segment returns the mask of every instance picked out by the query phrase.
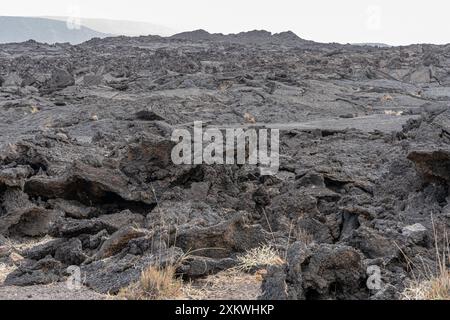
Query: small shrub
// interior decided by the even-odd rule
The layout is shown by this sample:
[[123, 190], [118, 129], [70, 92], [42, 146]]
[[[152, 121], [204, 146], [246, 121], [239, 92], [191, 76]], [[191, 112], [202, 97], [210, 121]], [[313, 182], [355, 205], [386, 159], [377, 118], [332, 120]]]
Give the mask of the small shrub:
[[450, 300], [450, 272], [447, 270], [446, 272], [428, 280], [422, 281], [417, 281], [413, 282], [410, 286], [403, 291], [402, 295], [405, 300]]
[[267, 245], [265, 245], [260, 247], [249, 250], [244, 255], [238, 256], [237, 261], [238, 259], [238, 264], [237, 269], [248, 271], [255, 268], [272, 265], [280, 265], [284, 263], [284, 260], [280, 257], [275, 249]]
[[446, 230], [446, 228], [443, 235], [444, 243], [441, 252], [439, 249], [438, 238], [438, 233], [432, 219], [437, 265], [437, 270], [434, 275], [429, 276], [425, 275], [422, 275], [422, 281], [413, 281], [402, 293], [402, 298], [406, 300], [450, 300], [450, 271], [448, 267], [450, 264], [450, 244]]
[[176, 267], [173, 265], [169, 265], [164, 267], [159, 267], [151, 266], [141, 272], [141, 276], [139, 281], [127, 287], [120, 290], [118, 296], [125, 299], [136, 300], [165, 300], [177, 298], [181, 293], [182, 281], [176, 278]]

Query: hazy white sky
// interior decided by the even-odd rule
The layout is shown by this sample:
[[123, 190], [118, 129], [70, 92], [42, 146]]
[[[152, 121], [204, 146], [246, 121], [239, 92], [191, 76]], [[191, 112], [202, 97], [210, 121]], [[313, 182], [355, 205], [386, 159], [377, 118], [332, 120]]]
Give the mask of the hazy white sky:
[[0, 15], [31, 16], [61, 16], [74, 15], [84, 17], [146, 21], [172, 28], [178, 31], [184, 31], [202, 28], [210, 32], [232, 33], [257, 29], [264, 29], [274, 32], [292, 30], [302, 38], [324, 42], [356, 43], [361, 42], [381, 42], [395, 45], [415, 43], [450, 43], [450, 0], [273, 0], [97, 0], [0, 0]]

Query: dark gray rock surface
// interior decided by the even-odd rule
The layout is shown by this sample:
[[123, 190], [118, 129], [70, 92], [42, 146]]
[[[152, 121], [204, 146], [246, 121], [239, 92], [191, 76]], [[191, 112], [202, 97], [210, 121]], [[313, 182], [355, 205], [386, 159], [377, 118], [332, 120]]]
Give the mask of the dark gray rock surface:
[[[274, 299], [366, 299], [395, 298], [412, 276], [408, 264], [435, 269], [433, 222], [439, 238], [449, 226], [450, 46], [418, 45], [385, 48], [316, 43], [300, 39], [292, 33], [271, 34], [263, 30], [227, 36], [198, 31], [165, 38], [153, 37], [94, 39], [74, 47], [68, 44], [47, 45], [32, 41], [0, 46], [0, 235], [14, 239], [51, 235], [57, 240], [21, 252], [27, 262], [8, 276], [5, 284], [20, 286], [37, 285], [66, 280], [69, 265], [80, 265], [86, 285], [97, 291], [116, 293], [119, 289], [137, 280], [145, 267], [193, 255], [181, 263], [178, 270], [188, 278], [197, 278], [232, 267], [238, 254], [267, 243], [279, 249], [288, 264], [269, 268], [263, 284], [263, 297]], [[170, 156], [174, 143], [169, 139], [174, 128], [188, 128], [198, 119], [213, 127], [280, 128], [280, 168], [275, 176], [261, 176], [256, 165], [173, 165]], [[382, 288], [369, 291], [367, 268], [373, 265], [381, 267]]]

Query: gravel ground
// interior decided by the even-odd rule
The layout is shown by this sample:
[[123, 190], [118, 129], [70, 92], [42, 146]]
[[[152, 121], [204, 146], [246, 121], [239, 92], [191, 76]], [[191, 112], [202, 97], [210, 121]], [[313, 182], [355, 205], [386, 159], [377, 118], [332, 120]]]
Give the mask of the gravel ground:
[[43, 285], [39, 285], [24, 287], [10, 286], [0, 287], [0, 300], [103, 300], [108, 298], [108, 296], [99, 294], [87, 288], [82, 288], [78, 290], [70, 290], [67, 288], [65, 283], [54, 283], [56, 284]]
[[183, 289], [185, 298], [189, 300], [256, 300], [261, 294], [261, 276], [257, 274], [248, 274], [231, 270], [227, 270], [194, 282], [190, 284], [186, 283]]

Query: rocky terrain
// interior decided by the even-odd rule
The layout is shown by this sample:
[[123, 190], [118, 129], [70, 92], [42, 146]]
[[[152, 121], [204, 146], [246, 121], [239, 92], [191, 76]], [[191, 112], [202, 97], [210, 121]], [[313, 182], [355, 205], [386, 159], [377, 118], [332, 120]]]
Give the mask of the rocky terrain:
[[[96, 298], [98, 293], [113, 295], [139, 279], [142, 269], [150, 265], [165, 265], [179, 260], [178, 273], [186, 281], [199, 281], [237, 265], [239, 255], [266, 244], [277, 250], [284, 263], [256, 268], [265, 270], [260, 299], [397, 299], [410, 280], [436, 270], [436, 243], [441, 243], [450, 223], [449, 185], [450, 181], [450, 46], [419, 45], [385, 48], [317, 43], [303, 40], [290, 32], [272, 34], [261, 30], [233, 35], [210, 34], [201, 30], [164, 38], [156, 36], [96, 39], [74, 46], [67, 44], [46, 45], [31, 41], [0, 46], [0, 263], [5, 271], [0, 280], [0, 298], [15, 298], [13, 293], [36, 287], [36, 295], [71, 277], [69, 266], [78, 266], [89, 297]], [[280, 170], [275, 176], [261, 176], [256, 165], [174, 165], [171, 161], [171, 134], [174, 128], [190, 128], [197, 119], [216, 127], [231, 125], [280, 128]], [[366, 284], [375, 265], [381, 272], [381, 287], [373, 289]]]

